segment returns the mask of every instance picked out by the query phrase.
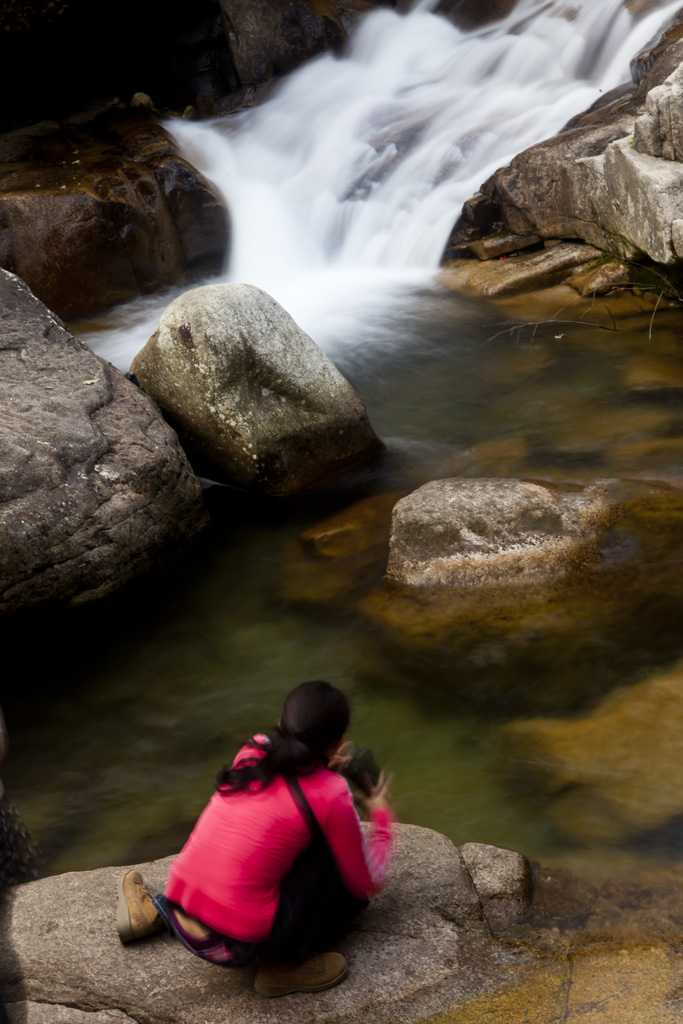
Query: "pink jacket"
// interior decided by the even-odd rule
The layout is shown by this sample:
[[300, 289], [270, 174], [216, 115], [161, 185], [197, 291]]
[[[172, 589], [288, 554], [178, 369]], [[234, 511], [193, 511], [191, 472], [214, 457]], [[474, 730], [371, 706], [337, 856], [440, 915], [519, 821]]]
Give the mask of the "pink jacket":
[[[276, 775], [265, 789], [255, 792], [215, 793], [199, 818], [185, 846], [172, 864], [166, 889], [166, 898], [181, 906], [184, 911], [220, 933], [248, 942], [264, 941], [271, 929], [279, 901], [280, 881], [309, 842], [311, 834], [283, 778]], [[393, 815], [388, 810], [371, 813], [372, 833], [364, 837], [348, 785], [342, 776], [321, 766], [310, 773], [299, 776], [300, 785], [321, 827], [347, 890], [363, 900], [376, 894], [388, 875], [391, 857]], [[235, 763], [246, 756], [253, 757], [258, 748], [246, 746], [238, 752]]]

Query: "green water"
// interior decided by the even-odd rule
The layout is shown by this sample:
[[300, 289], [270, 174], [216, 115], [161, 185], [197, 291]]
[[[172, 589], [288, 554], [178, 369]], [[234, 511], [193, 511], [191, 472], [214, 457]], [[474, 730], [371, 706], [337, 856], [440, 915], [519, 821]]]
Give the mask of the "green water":
[[[504, 310], [436, 290], [414, 296], [409, 306], [368, 325], [366, 336], [334, 347], [335, 359], [365, 400], [375, 429], [389, 446], [381, 466], [367, 470], [354, 491], [332, 492], [296, 507], [260, 506], [222, 487], [208, 491], [213, 527], [187, 560], [120, 598], [69, 616], [52, 615], [2, 625], [6, 662], [23, 666], [13, 678], [6, 675], [1, 693], [11, 738], [11, 755], [2, 768], [7, 791], [38, 838], [46, 873], [146, 860], [178, 850], [212, 789], [212, 777], [244, 737], [276, 722], [283, 695], [299, 680], [322, 677], [347, 689], [354, 702], [353, 740], [373, 749], [380, 764], [394, 772], [395, 809], [402, 820], [435, 828], [456, 840], [501, 844], [596, 879], [678, 858], [680, 829], [616, 847], [574, 845], [552, 828], [547, 803], [511, 779], [498, 751], [498, 729], [506, 720], [543, 714], [574, 714], [593, 705], [614, 687], [637, 681], [683, 656], [682, 509], [674, 505], [661, 517], [637, 513], [643, 495], [670, 499], [672, 482], [683, 477], [683, 404], [676, 388], [635, 391], [633, 381], [644, 355], [683, 369], [677, 310], [659, 310], [651, 326], [651, 310], [629, 299], [617, 307], [617, 327], [603, 307], [578, 306], [560, 316], [591, 322], [506, 330], [510, 323], [544, 318], [561, 307], [564, 298], [525, 299]], [[451, 636], [440, 644], [411, 649], [396, 643], [366, 612], [363, 601], [383, 576], [382, 551], [355, 567], [325, 568], [325, 587], [297, 547], [297, 534], [361, 497], [391, 489], [407, 491], [438, 475], [523, 476], [577, 486], [601, 476], [626, 477], [622, 492], [634, 510], [612, 533], [608, 563], [571, 597], [576, 613], [527, 633]]]

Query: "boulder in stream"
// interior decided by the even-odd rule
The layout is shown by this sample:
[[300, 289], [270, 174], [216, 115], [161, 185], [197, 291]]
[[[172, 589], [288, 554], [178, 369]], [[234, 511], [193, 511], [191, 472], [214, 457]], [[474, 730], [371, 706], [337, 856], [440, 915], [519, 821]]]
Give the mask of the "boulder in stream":
[[387, 574], [389, 581], [404, 587], [448, 588], [453, 591], [490, 586], [509, 588], [552, 582], [582, 564], [595, 550], [601, 535], [621, 515], [619, 504], [611, 498], [606, 480], [587, 487], [584, 491], [563, 493], [549, 486], [512, 479], [457, 479], [432, 481], [398, 502], [394, 509]]
[[2, 390], [0, 433], [0, 613], [50, 602], [78, 604], [107, 595], [131, 580], [176, 557], [184, 550], [207, 521], [200, 488], [171, 428], [163, 420], [154, 404], [120, 373], [67, 331], [62, 322], [35, 298], [20, 278], [0, 269], [0, 386]]
[[[3, 993], [17, 1016], [28, 1013], [31, 1022], [46, 1024], [55, 1020], [55, 1007], [68, 1007], [100, 1013], [114, 1009], [125, 1012], [127, 1020], [155, 1024], [226, 1024], [261, 1024], [268, 1020], [301, 1024], [385, 1024], [418, 1022], [462, 1005], [491, 988], [504, 988], [514, 958], [495, 948], [475, 882], [459, 849], [439, 833], [408, 824], [397, 826], [397, 856], [391, 883], [359, 918], [339, 947], [350, 963], [349, 977], [339, 988], [317, 994], [297, 994], [274, 1001], [263, 1000], [253, 992], [254, 968], [226, 970], [193, 957], [174, 939], [165, 934], [122, 947], [115, 929], [116, 881], [120, 868], [109, 868], [55, 876], [17, 888], [8, 899], [0, 933], [0, 974], [8, 981]], [[478, 859], [488, 862], [485, 889], [511, 889], [510, 858], [524, 860], [514, 853], [481, 846]], [[140, 866], [145, 880], [154, 892], [164, 888], [171, 858]], [[529, 885], [520, 877], [516, 883], [517, 913], [509, 926], [529, 911]]]
[[291, 495], [326, 482], [382, 447], [371, 427], [362, 401], [327, 356], [275, 300], [257, 287], [245, 284], [224, 284], [201, 287], [183, 294], [164, 311], [157, 331], [135, 358], [131, 368], [145, 390], [156, 400], [169, 422], [175, 427], [196, 471], [216, 480], [268, 495]]
[[242, 86], [254, 86], [290, 71], [323, 50], [339, 49], [346, 38], [346, 33], [356, 22], [359, 16], [369, 8], [386, 4], [395, 5], [396, 0], [297, 0], [287, 3], [277, 0], [219, 0], [225, 32], [237, 77]]

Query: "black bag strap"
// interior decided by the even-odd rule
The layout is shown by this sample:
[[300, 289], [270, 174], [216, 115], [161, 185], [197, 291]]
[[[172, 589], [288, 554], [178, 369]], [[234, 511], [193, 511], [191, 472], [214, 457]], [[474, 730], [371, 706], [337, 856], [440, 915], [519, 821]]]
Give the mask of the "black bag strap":
[[320, 825], [304, 793], [296, 776], [285, 776], [285, 780], [292, 796], [314, 840], [320, 836], [325, 838]]

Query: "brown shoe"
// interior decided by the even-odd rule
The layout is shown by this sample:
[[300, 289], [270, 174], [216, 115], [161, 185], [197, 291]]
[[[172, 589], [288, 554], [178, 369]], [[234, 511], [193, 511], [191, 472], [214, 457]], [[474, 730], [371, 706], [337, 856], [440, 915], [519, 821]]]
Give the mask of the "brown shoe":
[[120, 940], [125, 943], [163, 930], [165, 926], [153, 902], [150, 893], [145, 887], [140, 872], [135, 870], [124, 870], [119, 877], [117, 885], [118, 899], [116, 917], [116, 925]]
[[262, 997], [275, 997], [297, 992], [319, 992], [335, 986], [348, 975], [348, 966], [344, 957], [337, 953], [326, 953], [313, 956], [301, 964], [295, 965], [273, 962], [259, 966], [255, 981], [255, 991]]

